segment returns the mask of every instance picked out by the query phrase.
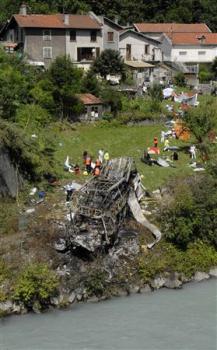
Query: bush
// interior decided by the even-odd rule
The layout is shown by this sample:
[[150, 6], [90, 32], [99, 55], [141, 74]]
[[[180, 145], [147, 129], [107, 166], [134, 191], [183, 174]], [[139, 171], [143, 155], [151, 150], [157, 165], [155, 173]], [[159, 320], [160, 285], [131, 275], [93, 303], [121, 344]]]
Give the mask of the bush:
[[149, 88], [148, 93], [152, 100], [156, 100], [160, 102], [163, 100], [163, 96], [162, 87], [160, 84], [153, 84], [153, 86]]
[[161, 209], [160, 217], [162, 229], [165, 234], [166, 239], [170, 242], [174, 243], [179, 247], [183, 249], [187, 248], [189, 244], [199, 239], [207, 243], [217, 247], [217, 182], [216, 178], [206, 174], [207, 175], [191, 177], [184, 179], [178, 179], [172, 183], [170, 189], [171, 199], [165, 202]]
[[207, 96], [209, 97], [204, 97], [201, 101], [199, 106], [196, 108], [190, 109], [186, 114], [185, 112], [184, 120], [191, 131], [194, 135], [198, 142], [202, 143], [208, 136], [209, 132], [215, 129], [217, 125], [217, 106], [216, 99], [215, 97]]
[[176, 74], [174, 78], [174, 81], [175, 85], [182, 87], [185, 87], [186, 85], [185, 77], [184, 73], [180, 72]]
[[184, 252], [178, 249], [173, 244], [162, 241], [153, 250], [149, 251], [148, 255], [141, 256], [138, 263], [139, 269], [139, 274], [142, 278], [144, 282], [148, 282], [152, 279], [158, 275], [167, 273], [173, 273], [175, 272], [182, 273], [189, 278], [194, 275], [197, 271], [208, 272], [210, 268], [216, 266], [217, 262], [217, 253], [215, 249], [209, 245], [199, 240], [197, 242], [191, 243], [186, 251]]
[[43, 264], [32, 264], [25, 269], [20, 275], [15, 283], [13, 297], [14, 300], [23, 302], [26, 306], [31, 308], [35, 302], [39, 302], [43, 306], [49, 302], [49, 298], [55, 295], [57, 291], [58, 281], [56, 274], [50, 270], [48, 266]]
[[199, 79], [200, 83], [206, 83], [211, 82], [209, 81], [213, 79], [213, 74], [211, 72], [207, 71], [203, 71], [205, 70], [199, 72]]
[[106, 274], [104, 271], [98, 270], [90, 273], [85, 281], [85, 287], [89, 296], [93, 296], [94, 295], [99, 296], [103, 295], [104, 292], [106, 288], [106, 284], [105, 280], [106, 278]]
[[25, 128], [29, 128], [32, 130], [42, 127], [49, 123], [50, 119], [50, 116], [48, 112], [44, 109], [38, 105], [34, 104], [26, 104], [28, 105], [23, 105], [17, 110], [16, 115], [16, 121], [21, 127]]

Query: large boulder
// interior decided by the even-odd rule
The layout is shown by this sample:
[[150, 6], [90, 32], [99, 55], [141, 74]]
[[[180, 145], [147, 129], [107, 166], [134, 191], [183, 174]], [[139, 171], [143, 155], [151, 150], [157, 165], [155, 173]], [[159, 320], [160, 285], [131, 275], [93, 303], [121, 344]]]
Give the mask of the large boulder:
[[195, 273], [194, 278], [195, 281], [199, 282], [210, 278], [209, 274], [207, 273], [198, 271], [198, 272]]

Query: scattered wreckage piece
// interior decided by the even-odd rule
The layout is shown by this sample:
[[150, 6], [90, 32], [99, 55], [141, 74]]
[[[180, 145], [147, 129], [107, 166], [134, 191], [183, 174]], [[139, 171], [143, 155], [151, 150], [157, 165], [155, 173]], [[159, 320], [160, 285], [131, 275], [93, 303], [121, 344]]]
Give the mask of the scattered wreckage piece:
[[145, 217], [140, 206], [137, 198], [135, 192], [131, 190], [129, 194], [128, 203], [129, 206], [133, 215], [137, 222], [138, 222], [148, 229], [155, 237], [156, 239], [154, 242], [147, 245], [148, 248], [152, 248], [156, 243], [160, 241], [162, 235], [158, 228], [153, 224], [148, 221]]
[[[138, 202], [142, 196], [143, 190], [139, 174], [137, 172], [133, 158], [127, 157], [118, 158], [112, 159], [103, 167], [100, 175], [92, 178], [78, 190], [73, 192], [72, 199], [72, 211], [74, 214], [71, 221], [66, 228], [67, 245], [74, 251], [83, 250], [93, 253], [103, 250], [107, 247], [112, 246], [116, 239], [118, 233], [131, 205], [134, 211], [134, 207], [129, 199], [133, 194], [137, 202], [137, 206], [141, 209]], [[155, 236], [160, 235], [146, 219], [138, 221], [148, 228]], [[138, 219], [136, 215], [133, 216]]]

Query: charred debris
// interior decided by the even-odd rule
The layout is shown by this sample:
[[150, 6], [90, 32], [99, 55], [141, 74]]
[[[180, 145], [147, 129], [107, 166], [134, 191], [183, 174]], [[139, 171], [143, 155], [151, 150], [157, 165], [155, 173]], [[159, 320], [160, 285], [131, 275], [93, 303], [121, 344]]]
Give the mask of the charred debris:
[[102, 167], [101, 174], [92, 178], [79, 189], [73, 192], [71, 208], [71, 221], [66, 225], [65, 240], [65, 244], [59, 250], [63, 249], [71, 250], [73, 254], [81, 256], [93, 255], [100, 252], [105, 252], [114, 245], [118, 238], [118, 234], [123, 226], [124, 222], [131, 212], [136, 220], [141, 224], [150, 230], [155, 237], [155, 241], [148, 246], [150, 248], [161, 238], [161, 234], [155, 225], [151, 224], [144, 216], [139, 204], [140, 199], [144, 196], [145, 190], [141, 182], [140, 176], [137, 171], [133, 158], [126, 157], [112, 159]]

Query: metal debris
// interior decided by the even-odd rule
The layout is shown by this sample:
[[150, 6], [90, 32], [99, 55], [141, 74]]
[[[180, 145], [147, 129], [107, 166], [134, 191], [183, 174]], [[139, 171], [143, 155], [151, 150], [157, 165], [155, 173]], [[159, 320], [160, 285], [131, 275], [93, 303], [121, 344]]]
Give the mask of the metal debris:
[[[66, 227], [67, 241], [68, 246], [74, 250], [82, 248], [90, 252], [95, 252], [104, 249], [105, 247], [112, 246], [115, 240], [123, 222], [126, 217], [130, 207], [133, 215], [135, 211], [133, 208], [136, 200], [137, 202], [136, 207], [141, 209], [138, 202], [142, 197], [143, 188], [138, 174], [133, 159], [129, 157], [111, 159], [103, 168], [100, 176], [93, 177], [83, 186], [78, 190], [73, 192], [72, 201], [72, 210], [75, 214], [71, 221]], [[156, 228], [145, 219], [138, 221], [150, 229], [155, 236]], [[134, 194], [133, 201], [132, 200], [132, 193]], [[143, 214], [141, 212], [140, 219]], [[159, 233], [157, 239], [159, 241]], [[136, 220], [136, 215], [134, 215]]]

